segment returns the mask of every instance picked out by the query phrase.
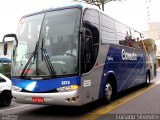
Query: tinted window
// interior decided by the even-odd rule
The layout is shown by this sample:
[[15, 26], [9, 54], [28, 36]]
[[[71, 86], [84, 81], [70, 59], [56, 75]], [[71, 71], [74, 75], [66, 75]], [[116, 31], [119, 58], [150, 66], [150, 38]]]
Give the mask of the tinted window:
[[124, 25], [118, 22], [115, 22], [116, 28], [116, 33], [117, 39], [119, 44], [122, 45], [128, 46], [128, 45], [127, 41], [131, 38], [130, 29], [128, 28]]
[[83, 68], [82, 72], [84, 72], [82, 73], [90, 71], [93, 67], [96, 61], [98, 53], [99, 45], [99, 18], [98, 11], [89, 9], [87, 9], [84, 14], [83, 25], [86, 30], [86, 35], [85, 40], [86, 44], [82, 39], [82, 46], [84, 47], [85, 44], [85, 48], [82, 51], [82, 70]]
[[132, 35], [132, 39], [130, 41], [130, 47], [139, 48], [137, 49], [142, 49], [143, 47], [142, 46], [142, 42], [139, 40], [141, 40], [140, 33], [134, 30], [131, 30]]
[[101, 26], [102, 40], [103, 43], [110, 43], [117, 44], [116, 36], [115, 29], [115, 21], [111, 18], [103, 14], [101, 14]]
[[142, 49], [143, 49], [143, 45], [142, 45], [140, 33], [122, 24], [118, 22], [116, 22], [116, 31], [117, 39], [120, 45], [122, 45], [135, 48]]
[[98, 28], [99, 28], [99, 23], [98, 12], [96, 10], [88, 9], [87, 9], [84, 14], [84, 22], [87, 21], [91, 23], [92, 23], [92, 25]]

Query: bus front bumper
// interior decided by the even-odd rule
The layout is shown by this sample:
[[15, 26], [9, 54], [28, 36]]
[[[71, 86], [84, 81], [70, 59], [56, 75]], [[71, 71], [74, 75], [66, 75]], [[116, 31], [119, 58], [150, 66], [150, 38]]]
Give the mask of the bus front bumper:
[[13, 91], [12, 89], [12, 93], [13, 97], [17, 103], [21, 103], [34, 104], [42, 104], [53, 105], [57, 105], [74, 106], [80, 106], [82, 105], [82, 101], [83, 95], [82, 97], [82, 92], [80, 92], [80, 89], [79, 89], [72, 91], [68, 92], [64, 92], [48, 93], [31, 93], [21, 92]]

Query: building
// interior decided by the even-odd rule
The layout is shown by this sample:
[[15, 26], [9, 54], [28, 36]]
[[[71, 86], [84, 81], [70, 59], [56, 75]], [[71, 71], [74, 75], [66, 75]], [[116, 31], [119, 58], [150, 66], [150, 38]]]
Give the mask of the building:
[[151, 22], [153, 23], [149, 23], [149, 31], [145, 31], [144, 33], [156, 40], [160, 40], [160, 22]]
[[10, 77], [11, 71], [11, 67], [10, 62], [11, 64], [11, 58], [13, 47], [13, 41], [7, 41], [7, 45], [8, 43], [7, 48], [8, 48], [7, 55], [4, 55], [4, 42], [0, 42], [0, 73], [4, 74], [5, 76]]
[[156, 56], [159, 61], [159, 67], [160, 65], [160, 22], [151, 22], [153, 23], [149, 23], [149, 31], [144, 31], [144, 35], [145, 34], [149, 36], [154, 39], [156, 44], [157, 48]]

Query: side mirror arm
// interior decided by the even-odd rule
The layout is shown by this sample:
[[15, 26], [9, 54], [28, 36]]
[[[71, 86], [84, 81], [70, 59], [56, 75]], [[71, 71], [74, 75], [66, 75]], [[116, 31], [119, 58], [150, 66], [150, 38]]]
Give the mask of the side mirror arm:
[[18, 45], [18, 40], [16, 34], [6, 34], [3, 38], [3, 42], [5, 42], [5, 38], [7, 37], [11, 37], [15, 38], [16, 44], [16, 48]]

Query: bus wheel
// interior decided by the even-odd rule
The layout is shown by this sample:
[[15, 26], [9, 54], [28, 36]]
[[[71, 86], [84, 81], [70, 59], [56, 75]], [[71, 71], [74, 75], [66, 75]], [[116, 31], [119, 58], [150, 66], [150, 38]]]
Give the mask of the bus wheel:
[[104, 93], [105, 91], [104, 95], [104, 99], [106, 103], [110, 103], [113, 99], [114, 94], [112, 93], [114, 93], [113, 90], [114, 89], [112, 84], [109, 82], [107, 82], [105, 86], [105, 90]]
[[147, 72], [146, 77], [146, 84], [145, 82], [146, 86], [148, 86], [150, 85], [150, 76]]

